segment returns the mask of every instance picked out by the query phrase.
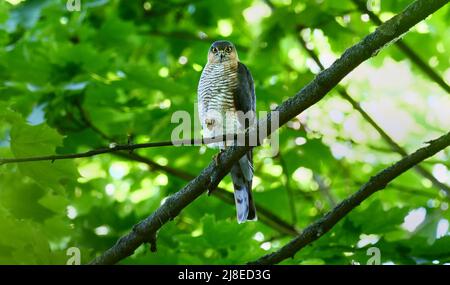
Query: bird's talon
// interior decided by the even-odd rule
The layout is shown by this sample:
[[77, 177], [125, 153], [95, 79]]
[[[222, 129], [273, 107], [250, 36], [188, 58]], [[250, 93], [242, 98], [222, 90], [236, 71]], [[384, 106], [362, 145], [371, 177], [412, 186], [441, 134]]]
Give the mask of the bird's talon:
[[209, 187], [207, 190], [207, 195], [209, 196], [218, 188], [214, 187]]
[[214, 155], [214, 157], [213, 158], [216, 165], [220, 165], [219, 164], [220, 157], [219, 159], [220, 154], [221, 153]]
[[220, 156], [224, 151], [224, 149], [221, 149], [220, 152], [213, 156], [213, 159], [217, 166], [219, 165], [220, 161]]
[[207, 195], [209, 196], [211, 195], [213, 191], [215, 191], [217, 187], [214, 185], [215, 179], [216, 181], [216, 176], [214, 175], [213, 174], [210, 178], [210, 179], [207, 190]]

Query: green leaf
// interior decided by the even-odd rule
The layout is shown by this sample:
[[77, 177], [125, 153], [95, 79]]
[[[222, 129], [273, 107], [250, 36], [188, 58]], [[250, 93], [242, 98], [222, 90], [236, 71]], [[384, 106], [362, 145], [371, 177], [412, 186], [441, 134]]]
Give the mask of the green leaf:
[[[28, 157], [41, 156], [55, 154], [55, 148], [61, 145], [63, 137], [54, 130], [43, 124], [31, 126], [22, 122], [13, 125], [11, 132], [11, 149], [16, 157]], [[73, 161], [66, 160], [50, 162], [52, 161], [29, 162], [18, 164], [22, 173], [32, 178], [45, 189], [49, 187], [54, 190], [60, 192], [64, 192], [64, 188], [70, 183], [74, 182], [77, 177], [77, 170], [75, 169]]]
[[67, 206], [68, 202], [66, 198], [62, 196], [49, 193], [48, 194], [39, 200], [39, 203], [49, 209], [55, 212], [56, 213], [65, 214], [65, 210]]
[[362, 233], [371, 234], [382, 234], [391, 231], [395, 230], [403, 223], [405, 215], [408, 213], [409, 209], [405, 208], [393, 208], [386, 210], [383, 207], [382, 203], [378, 200], [373, 200], [370, 204], [366, 209], [353, 212], [349, 215], [350, 220], [357, 226], [361, 228]]

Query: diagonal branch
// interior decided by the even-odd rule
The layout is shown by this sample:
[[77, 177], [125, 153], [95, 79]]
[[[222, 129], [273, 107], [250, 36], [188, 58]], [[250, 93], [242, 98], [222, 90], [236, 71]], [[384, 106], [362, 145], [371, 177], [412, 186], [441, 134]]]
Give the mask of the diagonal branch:
[[[345, 88], [339, 85], [337, 88], [337, 92], [346, 100], [351, 104], [354, 109], [358, 111], [361, 115], [380, 135], [391, 148], [394, 151], [398, 153], [403, 157], [407, 155], [407, 151], [403, 148], [388, 135], [375, 121], [360, 105], [359, 103], [352, 98]], [[417, 165], [413, 168], [421, 175], [432, 182], [432, 183], [438, 190], [442, 190], [446, 192], [449, 197], [450, 195], [450, 187], [439, 181], [430, 173], [427, 169], [420, 165]], [[306, 43], [300, 34], [299, 39], [300, 43], [305, 51], [306, 51], [319, 67], [323, 71], [324, 67], [316, 53], [312, 50], [308, 48]]]
[[[276, 215], [271, 211], [263, 206], [255, 202], [256, 207], [258, 210], [258, 216], [259, 220], [268, 226], [278, 231], [283, 234], [295, 236], [299, 233], [295, 228], [295, 227], [289, 224]], [[145, 163], [150, 169], [164, 172], [175, 177], [180, 178], [184, 180], [191, 180], [195, 178], [195, 176], [187, 172], [170, 167], [161, 165], [147, 158], [135, 153], [130, 153], [120, 152], [118, 153], [114, 153], [118, 156], [135, 161]], [[226, 203], [234, 206], [235, 204], [234, 198], [233, 194], [220, 187], [219, 187], [211, 193]]]
[[[191, 180], [195, 178], [195, 176], [182, 170], [177, 169], [167, 166], [162, 165], [148, 158], [133, 152], [115, 152], [114, 155], [130, 160], [146, 164], [151, 170], [157, 170], [182, 179], [185, 180]], [[256, 206], [258, 210], [260, 221], [283, 234], [296, 236], [298, 233], [295, 227], [289, 224], [264, 207], [256, 203]], [[111, 141], [111, 138], [104, 132], [92, 123], [87, 112], [85, 110], [80, 102], [76, 102], [76, 106], [79, 112], [83, 124], [99, 135], [107, 141]], [[214, 196], [231, 205], [235, 206], [234, 195], [219, 187], [214, 191], [212, 192]]]
[[[386, 45], [410, 29], [414, 25], [446, 4], [448, 0], [416, 0], [402, 12], [382, 25], [378, 29], [344, 52], [345, 53], [327, 69], [318, 74], [315, 79], [308, 84], [294, 96], [285, 101], [264, 119], [258, 121], [257, 128], [249, 129], [248, 134], [257, 138], [257, 130], [271, 126], [272, 118], [278, 114], [279, 125], [283, 125], [296, 116], [320, 100], [350, 72]], [[169, 198], [151, 215], [134, 226], [131, 232], [120, 238], [116, 244], [92, 261], [91, 264], [113, 264], [133, 254], [136, 248], [145, 242], [154, 243], [157, 231], [166, 223], [174, 218], [188, 205], [208, 189], [215, 189], [219, 182], [230, 170], [234, 162], [241, 158], [251, 147], [243, 147], [231, 146], [220, 155], [220, 165], [213, 161], [194, 179], [189, 182], [186, 186]], [[268, 129], [268, 135], [274, 132], [278, 127]]]
[[[450, 87], [439, 74], [426, 63], [413, 49], [402, 40], [398, 40], [395, 44], [414, 64], [424, 72], [427, 76], [441, 87], [448, 93], [450, 93]], [[374, 12], [369, 10], [367, 6], [367, 1], [363, 0], [352, 0], [359, 10], [364, 13], [369, 15], [370, 20], [375, 24], [379, 26], [383, 24], [381, 20]]]
[[[185, 180], [191, 180], [195, 178], [195, 176], [185, 171], [162, 165], [148, 158], [133, 152], [115, 152], [114, 155], [130, 160], [146, 164], [151, 170], [157, 170], [182, 179]], [[256, 203], [256, 206], [258, 210], [260, 221], [283, 234], [296, 236], [298, 233], [294, 226], [289, 224], [264, 207]], [[76, 106], [80, 114], [81, 119], [84, 125], [91, 129], [107, 141], [113, 140], [104, 132], [96, 126], [92, 122], [89, 118], [89, 114], [85, 110], [80, 102], [76, 102]], [[212, 192], [214, 196], [231, 205], [235, 206], [234, 195], [219, 187], [214, 191]]]
[[390, 167], [385, 169], [374, 176], [355, 193], [345, 200], [340, 203], [323, 217], [316, 222], [307, 227], [300, 235], [292, 240], [286, 245], [276, 252], [266, 255], [255, 261], [248, 264], [261, 264], [259, 265], [275, 264], [295, 255], [296, 253], [307, 245], [318, 239], [326, 233], [352, 210], [374, 193], [385, 188], [387, 184], [406, 171], [425, 159], [430, 157], [450, 145], [450, 132], [429, 143], [429, 145], [421, 148], [412, 154], [404, 157], [399, 161]]

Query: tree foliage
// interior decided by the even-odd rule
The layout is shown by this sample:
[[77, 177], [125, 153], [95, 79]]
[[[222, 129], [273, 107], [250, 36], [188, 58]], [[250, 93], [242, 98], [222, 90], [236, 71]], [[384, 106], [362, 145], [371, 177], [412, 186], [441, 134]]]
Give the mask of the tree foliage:
[[[172, 114], [180, 109], [195, 115], [196, 87], [211, 41], [225, 38], [235, 43], [241, 60], [249, 67], [255, 80], [258, 111], [269, 110], [295, 93], [319, 72], [318, 66], [307, 49], [314, 51], [326, 67], [347, 48], [375, 29], [376, 25], [351, 1], [220, 1], [133, 1], [81, 1], [81, 11], [67, 11], [65, 1], [42, 1], [23, 1], [16, 5], [3, 1], [0, 5], [0, 158], [74, 153], [117, 144], [164, 141], [170, 139], [175, 124], [171, 123]], [[67, 247], [79, 247], [84, 264], [111, 246], [137, 222], [155, 211], [167, 197], [182, 188], [187, 178], [200, 172], [217, 152], [202, 146], [140, 149], [132, 153], [108, 154], [73, 160], [44, 161], [0, 165], [0, 263], [27, 264], [65, 264]], [[400, 154], [336, 91], [279, 130], [280, 153], [271, 158], [267, 146], [255, 149], [255, 172], [254, 189], [256, 202], [299, 231], [318, 219], [338, 202], [353, 193], [374, 174], [400, 158]], [[381, 263], [422, 264], [450, 262], [448, 195], [420, 173], [411, 170], [399, 177], [383, 191], [370, 198], [320, 239], [284, 264], [332, 264], [367, 263], [367, 248], [375, 246], [381, 250]], [[450, 98], [447, 92], [429, 78], [404, 52], [391, 45], [351, 74], [342, 85], [369, 115], [408, 153], [418, 148], [422, 142], [436, 137], [450, 129]], [[157, 253], [142, 246], [122, 264], [235, 264], [254, 260], [288, 242], [292, 237], [265, 222], [236, 224], [234, 205], [204, 194], [159, 231]], [[450, 8], [446, 5], [402, 38], [437, 74], [449, 82]], [[444, 186], [450, 184], [449, 151], [445, 150], [420, 165]], [[400, 11], [411, 2], [403, 1], [368, 1], [368, 7], [384, 21]], [[219, 187], [232, 192], [231, 180], [226, 177]]]

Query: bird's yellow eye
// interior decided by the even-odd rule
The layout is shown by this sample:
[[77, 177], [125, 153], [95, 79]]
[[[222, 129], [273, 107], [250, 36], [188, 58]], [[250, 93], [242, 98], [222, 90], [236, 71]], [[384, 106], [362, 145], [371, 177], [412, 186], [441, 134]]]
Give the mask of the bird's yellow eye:
[[232, 47], [231, 46], [227, 46], [225, 50], [227, 53], [231, 53], [232, 49]]
[[217, 53], [218, 51], [219, 50], [215, 47], [214, 47], [211, 49], [213, 53]]

